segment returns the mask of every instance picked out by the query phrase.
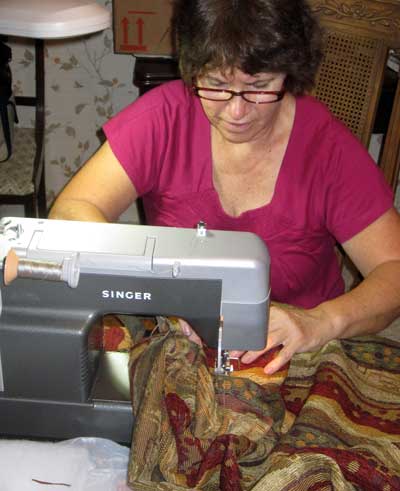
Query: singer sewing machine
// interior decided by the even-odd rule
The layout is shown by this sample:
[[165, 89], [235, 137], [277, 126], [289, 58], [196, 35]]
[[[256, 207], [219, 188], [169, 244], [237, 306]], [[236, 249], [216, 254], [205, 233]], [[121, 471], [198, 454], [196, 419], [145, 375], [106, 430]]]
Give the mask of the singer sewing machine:
[[0, 297], [0, 434], [53, 438], [66, 438], [88, 435], [109, 438], [121, 442], [130, 442], [132, 422], [127, 364], [128, 353], [107, 353], [91, 344], [91, 332], [100, 326], [104, 314], [167, 315], [185, 318], [208, 345], [218, 349], [217, 373], [229, 373], [228, 349], [262, 349], [266, 341], [269, 299], [269, 257], [264, 242], [251, 233], [208, 230], [201, 222], [196, 229], [187, 229], [16, 218], [3, 218], [0, 222], [0, 255], [2, 259]]

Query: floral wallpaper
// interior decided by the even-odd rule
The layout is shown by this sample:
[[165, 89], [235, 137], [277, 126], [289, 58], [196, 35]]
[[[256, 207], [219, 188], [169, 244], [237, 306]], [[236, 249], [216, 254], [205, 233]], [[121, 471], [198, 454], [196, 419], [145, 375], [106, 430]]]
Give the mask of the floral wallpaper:
[[[138, 90], [132, 83], [135, 58], [130, 55], [114, 54], [112, 28], [92, 35], [60, 40], [46, 40], [45, 64], [46, 82], [46, 181], [48, 203], [50, 207], [56, 195], [70, 178], [100, 145], [102, 136], [101, 127], [105, 121], [124, 107], [138, 96]], [[11, 64], [15, 94], [32, 95], [34, 80], [34, 48], [32, 40], [9, 38], [9, 44], [13, 52], [13, 59]], [[33, 126], [33, 110], [28, 108], [20, 108], [19, 115], [21, 126]], [[371, 147], [371, 154], [378, 154], [380, 135], [375, 135]], [[136, 207], [132, 207], [128, 214], [128, 221], [137, 221]], [[101, 4], [112, 10], [112, 0], [97, 0]], [[400, 210], [400, 191], [396, 197], [396, 205]]]
[[[46, 159], [46, 185], [48, 202], [50, 206], [58, 192], [87, 159], [97, 150], [102, 140], [101, 127], [107, 119], [124, 107], [138, 96], [138, 89], [132, 84], [135, 59], [132, 55], [118, 55], [114, 53], [112, 28], [95, 34], [60, 40], [46, 40], [45, 49], [46, 143], [45, 151]], [[15, 95], [34, 95], [34, 46], [32, 40], [9, 37], [8, 45], [12, 48], [13, 59], [11, 65]], [[21, 127], [33, 127], [33, 109], [20, 107], [18, 114]], [[112, 0], [98, 0], [99, 4], [112, 9]]]

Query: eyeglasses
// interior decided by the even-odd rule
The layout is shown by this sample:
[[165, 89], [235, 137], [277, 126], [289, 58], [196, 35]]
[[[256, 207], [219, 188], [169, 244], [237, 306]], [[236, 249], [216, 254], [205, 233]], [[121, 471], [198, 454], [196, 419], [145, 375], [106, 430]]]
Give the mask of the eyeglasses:
[[285, 90], [275, 91], [241, 91], [239, 92], [228, 89], [217, 89], [192, 86], [192, 89], [196, 96], [203, 99], [214, 101], [230, 101], [235, 96], [241, 96], [245, 101], [256, 104], [265, 104], [277, 102], [281, 100], [285, 94]]

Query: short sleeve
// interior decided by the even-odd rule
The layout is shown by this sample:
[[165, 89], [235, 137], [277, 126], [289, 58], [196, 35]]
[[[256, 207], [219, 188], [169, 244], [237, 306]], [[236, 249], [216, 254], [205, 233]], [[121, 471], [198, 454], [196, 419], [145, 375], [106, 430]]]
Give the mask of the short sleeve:
[[332, 154], [330, 159], [329, 174], [326, 178], [327, 186], [325, 190], [326, 196], [326, 222], [328, 230], [341, 243], [348, 240], [372, 223], [393, 206], [393, 192], [385, 180], [382, 172], [359, 141], [346, 129], [337, 124], [338, 134], [335, 139], [335, 143], [332, 147]]
[[168, 125], [163, 122], [165, 118], [165, 110], [162, 92], [154, 90], [140, 97], [110, 120], [103, 126], [103, 130], [114, 154], [135, 186], [139, 195], [145, 194], [151, 190], [157, 180], [168, 136]]

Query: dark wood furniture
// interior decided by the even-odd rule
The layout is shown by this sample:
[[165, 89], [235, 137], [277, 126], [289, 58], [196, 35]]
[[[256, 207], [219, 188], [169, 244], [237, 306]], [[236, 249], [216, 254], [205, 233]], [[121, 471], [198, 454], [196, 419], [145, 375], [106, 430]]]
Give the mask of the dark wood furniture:
[[45, 97], [44, 84], [44, 41], [40, 39], [35, 39], [35, 96], [16, 96], [17, 112], [19, 106], [30, 106], [35, 108], [35, 128], [22, 128], [17, 124], [15, 128], [15, 138], [12, 157], [7, 161], [0, 164], [0, 205], [19, 204], [24, 206], [24, 214], [28, 217], [45, 217], [47, 213], [44, 164], [44, 137], [45, 133], [44, 112]]

